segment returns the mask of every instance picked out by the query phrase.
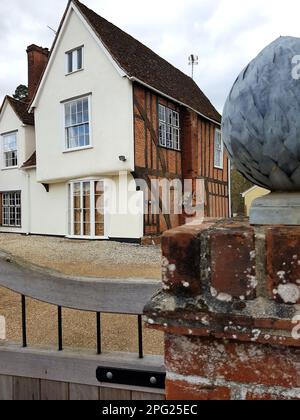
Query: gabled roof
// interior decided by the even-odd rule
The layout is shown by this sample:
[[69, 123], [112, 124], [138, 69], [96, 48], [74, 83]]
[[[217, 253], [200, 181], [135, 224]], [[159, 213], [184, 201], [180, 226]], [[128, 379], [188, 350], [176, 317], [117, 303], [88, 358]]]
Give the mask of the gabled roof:
[[73, 0], [74, 3], [86, 18], [108, 50], [120, 66], [129, 76], [134, 77], [167, 95], [187, 105], [202, 114], [218, 122], [221, 122], [221, 116], [195, 82], [188, 76], [176, 68], [140, 42], [100, 16], [77, 0]]
[[25, 162], [24, 163], [22, 166], [23, 169], [28, 169], [36, 166], [36, 150], [29, 159]]
[[51, 51], [53, 51], [61, 31], [70, 6], [72, 4], [75, 6], [98, 37], [113, 59], [129, 78], [136, 81], [144, 84], [170, 98], [194, 110], [207, 118], [220, 123], [221, 121], [221, 116], [206, 96], [191, 78], [176, 68], [140, 42], [100, 16], [77, 0], [71, 0], [69, 3], [63, 18]]
[[34, 125], [34, 115], [28, 113], [28, 103], [21, 101], [15, 99], [9, 96], [6, 96], [1, 107], [0, 112], [1, 113], [3, 109], [4, 105], [7, 100], [10, 105], [11, 105], [14, 111], [23, 124], [30, 125]]

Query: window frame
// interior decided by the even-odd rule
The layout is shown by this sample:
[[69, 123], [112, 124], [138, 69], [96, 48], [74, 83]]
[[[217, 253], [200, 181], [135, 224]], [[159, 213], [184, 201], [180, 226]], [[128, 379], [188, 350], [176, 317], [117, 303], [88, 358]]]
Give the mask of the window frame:
[[[106, 196], [110, 195], [109, 190], [107, 184], [107, 179], [102, 177], [91, 178], [85, 178], [74, 180], [69, 181], [67, 185], [68, 207], [68, 233], [67, 238], [74, 239], [87, 239], [98, 240], [109, 239], [108, 231], [110, 220], [110, 216], [105, 203], [111, 200]], [[83, 184], [87, 183], [91, 184], [90, 185], [90, 226], [91, 230], [90, 235], [82, 235], [82, 231], [83, 215], [81, 211], [80, 222], [81, 235], [76, 235], [74, 229], [75, 225], [74, 224], [74, 188], [76, 184], [80, 184], [80, 203], [81, 209], [83, 204], [83, 197], [82, 192]], [[95, 192], [94, 185], [99, 182], [103, 183], [104, 203], [104, 217], [103, 221], [104, 235], [100, 236], [96, 235], [96, 207], [94, 206], [95, 200]]]
[[[90, 94], [85, 94], [85, 95], [67, 100], [61, 103], [62, 107], [62, 114], [63, 136], [63, 153], [67, 153], [84, 150], [93, 148], [92, 133], [92, 103], [91, 99], [92, 95]], [[75, 102], [82, 101], [86, 99], [88, 100], [88, 122], [81, 123], [68, 126], [66, 124], [66, 106]], [[77, 127], [85, 124], [89, 124], [89, 143], [88, 145], [73, 147], [67, 147], [68, 143], [67, 130], [72, 127]]]
[[[81, 45], [81, 46], [74, 48], [66, 52], [65, 53], [65, 70], [66, 76], [79, 72], [83, 70], [84, 70], [84, 45]], [[77, 65], [77, 69], [74, 69], [74, 59], [73, 54], [76, 52], [80, 51], [81, 49], [81, 68], [78, 68], [78, 56], [77, 54], [76, 61]], [[72, 56], [72, 71], [70, 71], [69, 64], [69, 57]]]
[[[158, 120], [159, 142], [159, 146], [167, 149], [179, 152], [181, 151], [181, 137], [180, 116], [179, 112], [163, 104], [159, 103], [158, 108]], [[164, 130], [161, 133], [161, 127], [164, 126]], [[164, 119], [161, 119], [162, 114]], [[160, 140], [163, 139], [163, 141]]]
[[[2, 170], [5, 170], [16, 169], [19, 167], [18, 150], [18, 130], [14, 130], [14, 131], [3, 133], [1, 135], [1, 151], [2, 159], [1, 157], [2, 163]], [[12, 151], [8, 152], [9, 151], [5, 151], [5, 138], [6, 138], [13, 135], [15, 135], [16, 145], [16, 149]], [[17, 161], [16, 165], [11, 165], [7, 166], [6, 163], [6, 153], [10, 153], [15, 151], [16, 155], [16, 159]]]
[[[22, 228], [22, 192], [20, 191], [3, 191], [5, 192], [1, 192], [1, 225], [2, 227], [13, 228]], [[14, 208], [14, 217], [15, 221], [12, 225], [11, 220], [11, 208]], [[20, 209], [19, 213], [19, 225], [17, 222], [17, 213], [16, 209]], [[7, 209], [8, 210], [7, 215], [8, 223], [5, 223], [6, 213], [5, 209]], [[14, 203], [12, 206], [11, 201], [11, 196], [14, 195]], [[8, 204], [4, 204], [5, 202], [5, 196], [8, 196]], [[18, 194], [19, 198], [19, 202], [16, 197]]]
[[[214, 168], [222, 170], [224, 169], [224, 144], [222, 138], [222, 132], [220, 129], [216, 129], [215, 131], [214, 142]], [[220, 136], [221, 138], [221, 149], [218, 149], [218, 153], [220, 153], [220, 164], [216, 161], [217, 155], [217, 136]], [[219, 142], [218, 143], [219, 145]]]

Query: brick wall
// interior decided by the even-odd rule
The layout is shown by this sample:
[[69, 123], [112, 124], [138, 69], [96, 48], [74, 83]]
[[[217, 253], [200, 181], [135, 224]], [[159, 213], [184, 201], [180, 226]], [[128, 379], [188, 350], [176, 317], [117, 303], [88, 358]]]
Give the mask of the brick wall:
[[149, 326], [165, 332], [167, 379], [167, 399], [224, 400], [300, 400], [300, 228], [275, 226], [253, 227], [244, 221], [219, 221], [209, 220], [200, 226], [185, 226], [165, 233], [163, 237], [163, 289], [146, 308]]

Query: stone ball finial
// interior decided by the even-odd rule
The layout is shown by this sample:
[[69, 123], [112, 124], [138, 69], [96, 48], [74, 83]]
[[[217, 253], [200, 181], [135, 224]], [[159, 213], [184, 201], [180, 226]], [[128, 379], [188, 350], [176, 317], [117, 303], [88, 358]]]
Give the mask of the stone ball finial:
[[255, 184], [277, 192], [293, 191], [300, 192], [300, 38], [286, 37], [281, 37], [264, 49], [241, 73], [234, 84], [225, 105], [222, 125], [224, 142], [230, 157], [238, 170], [249, 180]]

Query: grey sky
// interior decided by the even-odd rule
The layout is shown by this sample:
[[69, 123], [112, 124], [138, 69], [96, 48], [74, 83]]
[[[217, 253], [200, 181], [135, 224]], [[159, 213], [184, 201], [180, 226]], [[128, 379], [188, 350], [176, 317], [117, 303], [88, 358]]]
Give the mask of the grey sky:
[[[200, 62], [196, 69], [195, 78], [202, 90], [206, 93], [217, 108], [221, 111], [228, 92], [237, 75], [248, 62], [266, 45], [281, 35], [300, 36], [300, 3], [296, 0], [238, 0], [153, 0], [149, 1], [137, 0], [81, 0], [88, 6], [144, 43], [183, 71], [189, 74], [188, 57], [192, 52], [199, 56]], [[26, 46], [33, 43], [50, 48], [54, 34], [47, 28], [47, 24], [56, 30], [68, 0], [0, 0], [1, 43], [0, 56], [0, 101], [7, 94], [12, 94], [18, 84], [27, 82]]]

